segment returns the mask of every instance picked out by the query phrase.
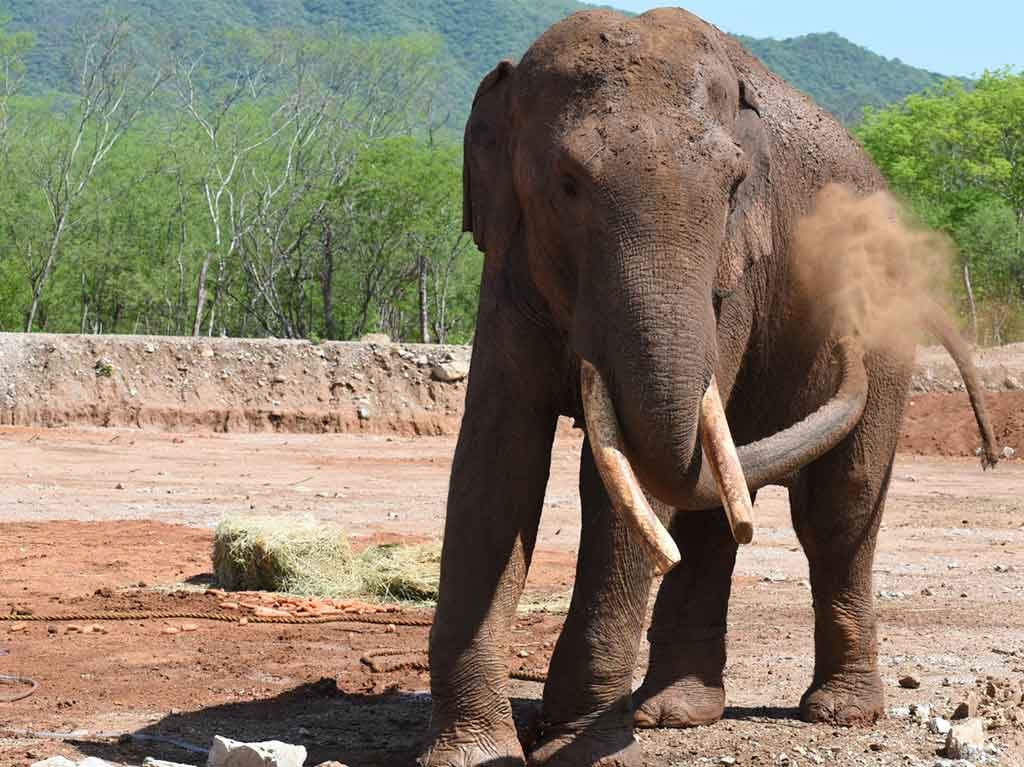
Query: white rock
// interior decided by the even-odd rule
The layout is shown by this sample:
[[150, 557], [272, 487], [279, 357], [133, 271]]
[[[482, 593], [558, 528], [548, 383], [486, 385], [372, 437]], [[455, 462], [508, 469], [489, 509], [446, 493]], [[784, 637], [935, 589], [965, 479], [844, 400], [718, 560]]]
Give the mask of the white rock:
[[950, 722], [944, 718], [936, 716], [928, 720], [928, 730], [934, 734], [941, 735], [947, 735], [953, 727]]
[[945, 748], [945, 756], [954, 759], [964, 759], [978, 761], [985, 759], [985, 741], [983, 720], [979, 718], [965, 720], [953, 726], [947, 736]]
[[910, 707], [912, 718], [923, 723], [927, 722], [931, 714], [931, 707], [927, 704], [912, 704]]
[[179, 763], [156, 759], [148, 756], [143, 763], [143, 767], [190, 767], [192, 766]]
[[62, 756], [55, 756], [42, 761], [39, 761], [32, 764], [31, 767], [76, 767], [75, 763], [68, 759]]
[[306, 747], [287, 744], [278, 741], [269, 741], [257, 743], [243, 743], [219, 736], [215, 736], [207, 761], [207, 767], [303, 767], [307, 754]]
[[468, 361], [452, 360], [435, 364], [432, 369], [432, 375], [434, 379], [442, 382], [449, 383], [460, 381], [467, 377], [469, 372], [469, 365]]

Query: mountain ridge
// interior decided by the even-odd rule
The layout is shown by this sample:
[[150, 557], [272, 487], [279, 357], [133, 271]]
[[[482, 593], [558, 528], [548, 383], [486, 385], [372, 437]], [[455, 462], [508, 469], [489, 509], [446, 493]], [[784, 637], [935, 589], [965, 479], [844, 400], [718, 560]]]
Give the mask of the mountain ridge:
[[[504, 58], [518, 58], [544, 29], [572, 12], [597, 7], [574, 0], [376, 0], [244, 0], [135, 0], [113, 6], [114, 12], [124, 14], [154, 35], [154, 40], [171, 28], [176, 36], [216, 45], [216, 36], [231, 29], [250, 28], [265, 30], [276, 27], [313, 28], [332, 22], [359, 36], [390, 36], [418, 33], [438, 35], [454, 68], [447, 83], [457, 111], [463, 116], [478, 81], [496, 62]], [[865, 106], [883, 106], [944, 81], [944, 76], [878, 55], [832, 31], [779, 40], [734, 35], [771, 68], [848, 124], [858, 122]], [[66, 77], [68, 55], [77, 25], [112, 8], [105, 0], [78, 0], [72, 5], [63, 0], [5, 0], [0, 7], [10, 19], [9, 29], [30, 31], [37, 36], [37, 45], [29, 57], [28, 86], [33, 91], [59, 90]]]

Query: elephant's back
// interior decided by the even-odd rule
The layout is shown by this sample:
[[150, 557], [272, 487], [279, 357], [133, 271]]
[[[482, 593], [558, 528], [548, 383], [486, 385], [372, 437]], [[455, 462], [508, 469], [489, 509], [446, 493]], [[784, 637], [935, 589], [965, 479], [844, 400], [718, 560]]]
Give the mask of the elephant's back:
[[850, 131], [831, 114], [766, 66], [732, 37], [723, 33], [724, 45], [734, 67], [753, 93], [758, 103], [760, 115], [772, 138], [774, 176], [777, 183], [783, 179], [788, 188], [783, 194], [795, 204], [808, 204], [822, 187], [830, 183], [846, 184], [862, 192], [878, 191], [886, 188], [886, 183], [881, 173]]

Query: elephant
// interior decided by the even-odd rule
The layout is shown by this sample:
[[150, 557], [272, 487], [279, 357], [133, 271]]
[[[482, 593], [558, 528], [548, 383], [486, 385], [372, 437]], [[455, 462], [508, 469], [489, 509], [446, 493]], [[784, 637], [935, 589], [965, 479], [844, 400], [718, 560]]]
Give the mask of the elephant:
[[[768, 483], [788, 487], [793, 524], [809, 563], [814, 606], [815, 669], [799, 710], [806, 721], [847, 725], [872, 722], [883, 713], [871, 576], [875, 545], [910, 383], [914, 342], [869, 346], [797, 287], [792, 260], [794, 229], [826, 185], [843, 184], [865, 195], [887, 188], [880, 173], [846, 129], [716, 28], [681, 9], [657, 9], [634, 18], [595, 8], [558, 21], [535, 42], [518, 64], [502, 62], [481, 81], [464, 129], [464, 226], [485, 256], [465, 412], [453, 460], [444, 533], [439, 597], [429, 645], [432, 710], [429, 739], [417, 762], [424, 767], [637, 765], [643, 762], [633, 728], [704, 726], [723, 716], [727, 610], [737, 546], [750, 534], [750, 499]], [[517, 736], [507, 692], [508, 635], [532, 557], [559, 416], [573, 417], [586, 432], [580, 464], [581, 537], [571, 606], [550, 662], [537, 740], [527, 755]], [[994, 465], [997, 449], [969, 351], [948, 319], [929, 310], [927, 319], [960, 363], [984, 438], [984, 458]], [[644, 682], [634, 695], [632, 684], [654, 576], [663, 573], [649, 630], [650, 658]]]

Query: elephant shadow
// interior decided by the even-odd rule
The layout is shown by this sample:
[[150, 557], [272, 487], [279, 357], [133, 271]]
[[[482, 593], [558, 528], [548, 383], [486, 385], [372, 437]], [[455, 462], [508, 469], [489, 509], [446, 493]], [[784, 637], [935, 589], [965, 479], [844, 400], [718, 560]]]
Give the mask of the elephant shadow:
[[[88, 740], [68, 741], [84, 754], [115, 763], [141, 763], [146, 756], [191, 765], [205, 765], [205, 751], [216, 734], [242, 741], [278, 740], [307, 747], [307, 766], [334, 760], [350, 767], [391, 767], [414, 764], [428, 731], [431, 703], [429, 694], [398, 691], [375, 694], [347, 692], [338, 688], [333, 678], [324, 678], [317, 682], [306, 683], [272, 697], [221, 704], [186, 712], [173, 712], [116, 742]], [[539, 712], [540, 701], [516, 698], [511, 702], [521, 738], [528, 741]]]

